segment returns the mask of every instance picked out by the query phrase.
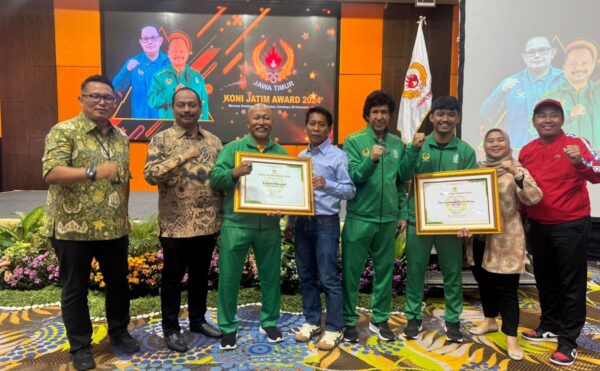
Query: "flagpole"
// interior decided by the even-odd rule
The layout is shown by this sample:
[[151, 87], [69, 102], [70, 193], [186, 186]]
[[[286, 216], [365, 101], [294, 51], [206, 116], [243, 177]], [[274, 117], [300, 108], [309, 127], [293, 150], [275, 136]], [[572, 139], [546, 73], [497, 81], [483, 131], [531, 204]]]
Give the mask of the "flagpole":
[[403, 141], [407, 143], [411, 141], [414, 134], [417, 130], [430, 108], [432, 95], [431, 88], [431, 75], [423, 31], [423, 24], [426, 24], [426, 16], [419, 16], [417, 23], [417, 33], [411, 59], [402, 87], [402, 97], [400, 102], [398, 115], [397, 128], [401, 133]]

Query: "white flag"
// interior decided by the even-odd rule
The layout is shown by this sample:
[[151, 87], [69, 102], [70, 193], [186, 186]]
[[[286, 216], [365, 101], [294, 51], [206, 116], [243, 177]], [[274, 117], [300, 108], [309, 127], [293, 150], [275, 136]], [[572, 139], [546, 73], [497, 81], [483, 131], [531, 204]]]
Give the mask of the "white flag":
[[426, 114], [428, 113], [431, 107], [432, 96], [431, 87], [431, 77], [425, 41], [422, 29], [425, 17], [420, 17], [418, 24], [418, 29], [411, 60], [404, 82], [403, 91], [398, 116], [397, 129], [401, 132], [403, 140], [407, 143], [411, 141], [414, 134], [417, 130]]

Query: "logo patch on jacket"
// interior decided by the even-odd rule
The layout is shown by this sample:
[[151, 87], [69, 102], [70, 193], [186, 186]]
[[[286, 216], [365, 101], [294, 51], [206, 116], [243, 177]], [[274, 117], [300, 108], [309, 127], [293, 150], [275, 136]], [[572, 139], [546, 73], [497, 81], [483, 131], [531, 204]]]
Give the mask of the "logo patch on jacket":
[[423, 162], [424, 161], [429, 161], [430, 159], [430, 154], [427, 152], [423, 152], [421, 157], [422, 157]]
[[168, 78], [164, 81], [168, 84], [172, 84], [172, 79]]
[[459, 154], [455, 154], [453, 157], [453, 163], [458, 164], [459, 162]]
[[394, 149], [392, 152], [393, 156], [393, 158], [397, 159], [399, 157], [398, 150]]
[[370, 152], [371, 151], [367, 148], [365, 148], [364, 150], [363, 148], [362, 155], [365, 157], [369, 156]]

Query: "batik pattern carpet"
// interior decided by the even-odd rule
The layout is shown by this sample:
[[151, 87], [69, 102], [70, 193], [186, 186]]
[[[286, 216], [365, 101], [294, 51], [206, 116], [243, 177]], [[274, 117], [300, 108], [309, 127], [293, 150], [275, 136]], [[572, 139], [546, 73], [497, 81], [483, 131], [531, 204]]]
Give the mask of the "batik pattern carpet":
[[[280, 327], [286, 336], [284, 343], [270, 344], [264, 336], [258, 333], [258, 305], [241, 306], [238, 314], [241, 321], [237, 349], [230, 351], [220, 351], [218, 341], [187, 331], [186, 311], [181, 321], [185, 339], [192, 349], [186, 353], [178, 353], [168, 350], [164, 345], [159, 317], [133, 320], [129, 331], [141, 342], [141, 352], [127, 356], [109, 345], [106, 322], [95, 322], [92, 347], [99, 369], [148, 370], [166, 369], [171, 370], [322, 370], [326, 369], [347, 370], [392, 370], [399, 369], [422, 370], [546, 370], [554, 367], [547, 361], [557, 344], [548, 342], [532, 344], [520, 339], [526, 358], [518, 363], [506, 357], [506, 338], [500, 332], [479, 336], [466, 335], [465, 344], [450, 344], [446, 342], [443, 329], [443, 300], [439, 298], [428, 298], [425, 307], [424, 333], [419, 341], [406, 341], [400, 337], [396, 342], [381, 342], [368, 330], [369, 312], [363, 310], [359, 324], [360, 342], [356, 344], [344, 343], [338, 348], [329, 352], [318, 351], [314, 342], [296, 343], [292, 331], [304, 322], [298, 313], [282, 313]], [[25, 369], [30, 370], [71, 369], [65, 330], [60, 317], [60, 308], [55, 306], [15, 311], [3, 311], [0, 315], [0, 369]], [[579, 352], [577, 361], [571, 370], [600, 370], [600, 265], [594, 264], [588, 270], [587, 320], [579, 340]], [[524, 289], [519, 291], [521, 307], [520, 331], [536, 327], [540, 310], [535, 289]], [[465, 331], [483, 318], [476, 291], [465, 293], [465, 308], [461, 318]], [[391, 328], [398, 334], [407, 322], [403, 316], [394, 314], [390, 321]], [[215, 324], [217, 311], [209, 310], [206, 317]]]

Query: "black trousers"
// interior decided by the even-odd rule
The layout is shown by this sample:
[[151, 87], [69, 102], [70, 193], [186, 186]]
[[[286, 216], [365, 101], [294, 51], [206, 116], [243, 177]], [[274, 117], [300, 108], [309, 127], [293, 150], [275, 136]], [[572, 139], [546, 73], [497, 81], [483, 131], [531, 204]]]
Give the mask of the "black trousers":
[[187, 268], [188, 276], [188, 307], [190, 324], [201, 324], [205, 321], [207, 290], [207, 281], [208, 273], [216, 240], [216, 234], [211, 235], [183, 238], [173, 238], [159, 237], [163, 248], [164, 263], [163, 267], [160, 294], [161, 299], [162, 321], [163, 332], [165, 336], [180, 332], [179, 316], [181, 301], [181, 282]]
[[540, 328], [547, 331], [551, 331], [559, 335], [558, 341], [559, 347], [577, 348], [576, 340], [585, 323], [586, 309], [587, 263], [586, 257], [591, 225], [591, 218], [587, 217], [578, 220], [559, 224], [543, 224], [530, 220], [534, 273], [539, 294], [541, 309]]
[[97, 258], [106, 286], [106, 292], [105, 305], [109, 337], [114, 338], [124, 334], [130, 321], [129, 313], [128, 262], [128, 236], [117, 239], [101, 241], [68, 241], [51, 238], [51, 243], [56, 253], [59, 263], [60, 281], [62, 285], [61, 304], [62, 316], [70, 346], [70, 352], [73, 353], [90, 345], [93, 330], [90, 318], [87, 298], [92, 259]]
[[517, 336], [519, 317], [520, 312], [517, 291], [518, 289], [520, 274], [505, 274], [491, 273], [481, 267], [485, 248], [485, 242], [474, 239], [473, 252], [475, 264], [472, 268], [473, 274], [477, 282], [479, 287], [483, 310], [485, 318], [494, 318], [500, 315], [502, 319], [502, 332], [508, 336]]

